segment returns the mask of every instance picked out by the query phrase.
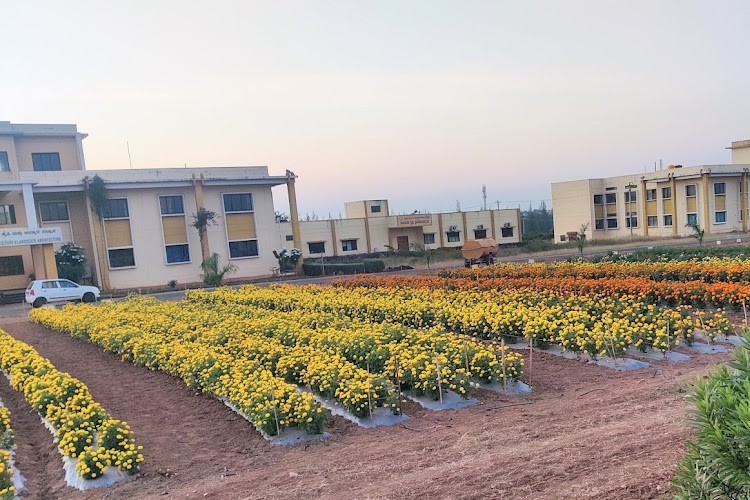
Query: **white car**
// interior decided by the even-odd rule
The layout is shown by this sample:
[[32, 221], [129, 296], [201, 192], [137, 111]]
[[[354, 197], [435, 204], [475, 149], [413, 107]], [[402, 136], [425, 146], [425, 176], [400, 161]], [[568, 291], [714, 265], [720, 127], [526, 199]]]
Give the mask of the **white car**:
[[100, 290], [94, 286], [79, 285], [67, 279], [48, 279], [44, 280], [35, 280], [30, 283], [25, 292], [25, 301], [35, 307], [40, 307], [49, 302], [72, 301], [93, 302], [99, 299], [100, 295]]

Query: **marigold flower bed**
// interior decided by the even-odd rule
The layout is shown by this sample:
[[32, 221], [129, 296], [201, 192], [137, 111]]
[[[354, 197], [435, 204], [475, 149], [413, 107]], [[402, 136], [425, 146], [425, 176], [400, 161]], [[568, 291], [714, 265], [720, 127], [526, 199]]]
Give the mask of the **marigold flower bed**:
[[76, 460], [75, 472], [84, 479], [89, 480], [100, 478], [111, 465], [126, 474], [134, 474], [143, 460], [140, 449], [136, 444], [127, 423], [112, 418], [102, 406], [94, 401], [86, 386], [68, 374], [57, 370], [49, 361], [41, 356], [31, 347], [0, 330], [0, 368], [9, 379], [12, 388], [22, 393], [26, 400], [53, 429], [59, 450], [65, 456]]
[[721, 309], [715, 312], [695, 311], [688, 307], [661, 308], [637, 296], [571, 295], [549, 291], [523, 290], [449, 290], [428, 288], [396, 287], [363, 288], [277, 286], [268, 288], [246, 286], [237, 291], [219, 291], [212, 295], [230, 303], [250, 305], [277, 310], [331, 313], [378, 323], [397, 323], [416, 328], [437, 328], [485, 339], [513, 338], [523, 337], [534, 340], [537, 345], [553, 343], [562, 345], [567, 350], [585, 352], [593, 356], [610, 354], [621, 355], [630, 345], [645, 351], [649, 347], [662, 351], [683, 341], [691, 343], [695, 329], [705, 330], [709, 336], [731, 333], [731, 325]]
[[0, 406], [0, 500], [11, 500], [15, 497], [16, 491], [14, 481], [13, 470], [11, 464], [11, 452], [14, 442], [14, 436], [11, 428], [10, 413], [7, 408]]

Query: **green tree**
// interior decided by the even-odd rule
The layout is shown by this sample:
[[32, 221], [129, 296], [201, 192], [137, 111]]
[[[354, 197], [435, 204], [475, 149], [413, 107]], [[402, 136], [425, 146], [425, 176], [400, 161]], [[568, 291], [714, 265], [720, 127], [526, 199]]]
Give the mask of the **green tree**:
[[694, 232], [690, 236], [694, 238], [699, 242], [699, 246], [703, 245], [704, 236], [705, 234], [705, 230], [701, 228], [698, 223], [693, 223], [691, 224], [687, 224], [686, 227], [690, 227]]
[[236, 272], [237, 267], [230, 263], [222, 266], [219, 255], [217, 253], [213, 253], [212, 255], [202, 261], [201, 266], [202, 271], [201, 278], [207, 286], [221, 286], [226, 275]]
[[218, 217], [216, 213], [201, 206], [192, 217], [191, 226], [197, 230], [198, 232], [201, 245], [203, 263], [204, 262], [211, 257], [207, 255], [207, 227], [210, 225], [216, 225], [217, 223], [216, 219]]
[[576, 239], [576, 245], [580, 253], [581, 259], [583, 259], [583, 254], [584, 248], [586, 244], [586, 233], [589, 227], [589, 223], [586, 223], [581, 225], [577, 234]]
[[55, 257], [59, 278], [67, 279], [77, 283], [81, 280], [86, 273], [86, 259], [83, 253], [83, 248], [71, 242], [62, 245], [60, 249], [55, 252]]

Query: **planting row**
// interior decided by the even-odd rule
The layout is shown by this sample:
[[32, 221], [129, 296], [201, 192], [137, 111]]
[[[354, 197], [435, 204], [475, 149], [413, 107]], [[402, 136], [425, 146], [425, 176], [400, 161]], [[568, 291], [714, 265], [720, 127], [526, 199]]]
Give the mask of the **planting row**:
[[14, 483], [14, 475], [11, 462], [11, 453], [14, 443], [14, 435], [11, 428], [10, 413], [8, 409], [0, 405], [0, 500], [12, 500], [16, 494], [16, 489]]
[[203, 307], [196, 298], [188, 308], [184, 303], [168, 303], [142, 298], [132, 298], [126, 302], [99, 306], [93, 316], [89, 307], [69, 306], [62, 311], [34, 310], [31, 318], [49, 327], [91, 341], [122, 355], [124, 359], [179, 376], [190, 386], [225, 399], [248, 416], [257, 428], [270, 435], [277, 434], [283, 427], [296, 426], [310, 433], [321, 432], [323, 424], [321, 410], [309, 394], [296, 391], [297, 385], [304, 385], [326, 398], [335, 400], [356, 417], [366, 417], [379, 407], [386, 407], [396, 414], [400, 412], [399, 388], [438, 399], [440, 390], [451, 389], [468, 398], [473, 377], [489, 381], [518, 378], [523, 360], [519, 355], [474, 341], [436, 332], [418, 332], [401, 326], [387, 327], [356, 322], [344, 325], [341, 319], [331, 315], [283, 313], [238, 305]]
[[355, 288], [278, 286], [265, 289], [250, 286], [235, 290], [221, 289], [209, 295], [212, 305], [217, 303], [250, 305], [281, 311], [325, 312], [380, 323], [397, 323], [416, 328], [437, 328], [485, 339], [513, 338], [523, 337], [533, 340], [538, 345], [553, 343], [562, 345], [567, 350], [585, 352], [593, 356], [608, 354], [621, 354], [632, 345], [644, 351], [649, 347], [663, 351], [683, 341], [691, 343], [695, 329], [702, 329], [710, 336], [731, 333], [731, 324], [721, 310], [715, 312], [693, 311], [690, 307], [661, 308], [641, 298], [631, 296], [567, 295], [546, 291], [522, 290], [470, 290], [452, 291], [424, 288]]
[[477, 269], [444, 270], [439, 273], [441, 277], [478, 279], [489, 278], [562, 277], [591, 278], [617, 278], [646, 277], [656, 281], [690, 281], [744, 283], [750, 282], [750, 260], [735, 258], [710, 258], [700, 260], [657, 262], [563, 262], [530, 264], [504, 263]]
[[42, 357], [31, 347], [0, 330], [0, 370], [8, 377], [12, 388], [22, 393], [27, 402], [34, 408], [52, 431], [61, 454], [73, 460], [75, 471], [79, 477], [88, 480], [101, 478], [111, 466], [126, 474], [134, 474], [143, 460], [139, 447], [135, 444], [131, 431], [126, 423], [115, 419], [98, 403], [94, 401], [87, 387], [82, 383], [68, 374], [57, 370], [47, 359]]
[[635, 295], [647, 302], [672, 306], [680, 304], [701, 307], [712, 305], [716, 307], [731, 306], [735, 308], [750, 307], [750, 286], [744, 283], [689, 281], [655, 281], [647, 277], [607, 278], [583, 278], [571, 276], [547, 277], [460, 278], [451, 278], [435, 276], [360, 276], [360, 277], [336, 281], [335, 286], [347, 288], [365, 287], [370, 288], [423, 288], [443, 289], [447, 291], [460, 290], [512, 290], [521, 289], [571, 294], [588, 294], [614, 296], [630, 296]]

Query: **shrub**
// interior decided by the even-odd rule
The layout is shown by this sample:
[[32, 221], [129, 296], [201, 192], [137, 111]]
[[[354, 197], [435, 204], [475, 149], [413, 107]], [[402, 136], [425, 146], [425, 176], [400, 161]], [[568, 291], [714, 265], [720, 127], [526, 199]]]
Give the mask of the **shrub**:
[[217, 253], [213, 253], [210, 257], [206, 258], [201, 264], [202, 271], [201, 278], [207, 286], [221, 286], [222, 283], [227, 274], [231, 274], [238, 269], [232, 264], [221, 265], [220, 258]]
[[746, 329], [743, 333], [744, 344], [735, 350], [730, 366], [722, 366], [704, 380], [699, 381], [690, 399], [696, 406], [694, 417], [697, 433], [694, 441], [691, 445], [673, 480], [676, 491], [675, 498], [681, 499], [750, 498], [750, 331]]
[[385, 264], [382, 260], [376, 259], [363, 259], [355, 261], [332, 262], [322, 263], [319, 261], [306, 260], [303, 264], [303, 271], [306, 276], [322, 276], [324, 272], [326, 275], [343, 275], [381, 272], [385, 270]]

